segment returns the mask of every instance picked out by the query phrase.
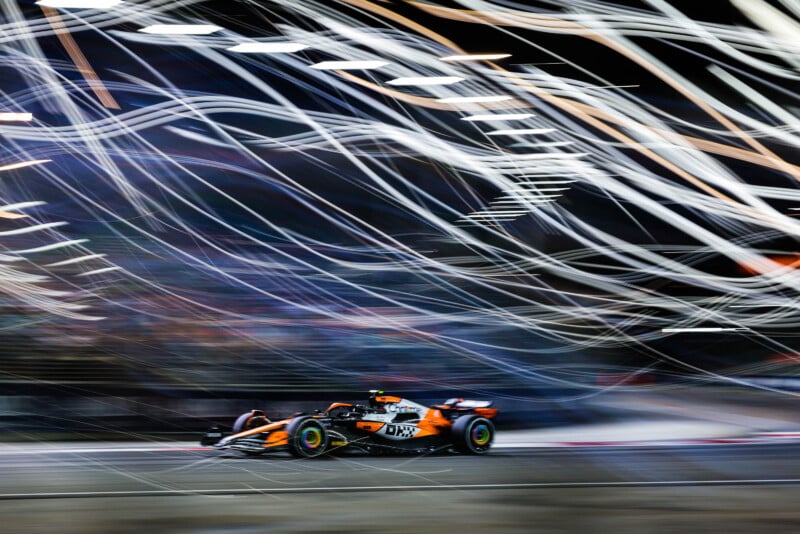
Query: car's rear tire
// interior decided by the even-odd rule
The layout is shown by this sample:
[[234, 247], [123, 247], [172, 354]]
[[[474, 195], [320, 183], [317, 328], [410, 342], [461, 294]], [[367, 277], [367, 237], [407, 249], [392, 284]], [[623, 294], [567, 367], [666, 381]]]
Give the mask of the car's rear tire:
[[287, 429], [289, 450], [293, 456], [300, 458], [307, 458], [319, 456], [325, 453], [328, 447], [329, 439], [325, 428], [320, 422], [313, 418], [308, 416], [295, 418], [288, 426]]
[[454, 423], [452, 429], [452, 436], [453, 444], [458, 451], [467, 454], [484, 454], [488, 452], [494, 439], [495, 431], [494, 425], [490, 420], [480, 416], [474, 415], [465, 415], [458, 418]]

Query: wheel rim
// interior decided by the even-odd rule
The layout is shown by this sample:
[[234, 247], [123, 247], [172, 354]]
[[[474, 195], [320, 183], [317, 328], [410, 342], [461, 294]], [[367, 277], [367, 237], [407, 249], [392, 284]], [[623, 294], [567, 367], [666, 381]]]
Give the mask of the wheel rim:
[[322, 434], [318, 428], [310, 427], [302, 430], [300, 437], [300, 445], [306, 449], [313, 450], [319, 448], [322, 442]]
[[471, 430], [471, 439], [474, 444], [479, 447], [483, 447], [489, 444], [491, 440], [491, 432], [487, 424], [480, 423], [473, 426]]

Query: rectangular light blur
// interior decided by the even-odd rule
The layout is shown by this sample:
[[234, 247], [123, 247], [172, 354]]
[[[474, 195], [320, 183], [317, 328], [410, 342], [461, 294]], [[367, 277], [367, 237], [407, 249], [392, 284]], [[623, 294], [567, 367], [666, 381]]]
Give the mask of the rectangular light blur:
[[507, 58], [511, 56], [511, 54], [505, 53], [489, 53], [485, 54], [477, 54], [455, 55], [447, 56], [440, 59], [444, 61], [478, 61], [495, 60]]
[[145, 27], [137, 30], [142, 33], [165, 35], [207, 35], [218, 31], [224, 28], [219, 26], [207, 24], [158, 24]]
[[228, 50], [233, 52], [248, 53], [262, 53], [266, 54], [275, 53], [293, 53], [308, 48], [308, 45], [294, 42], [264, 42], [262, 43], [256, 42], [250, 43], [243, 43], [227, 49]]
[[122, 0], [41, 0], [36, 2], [36, 4], [45, 7], [71, 9], [108, 9], [122, 3]]
[[420, 86], [443, 85], [450, 85], [462, 81], [464, 78], [453, 76], [434, 76], [430, 77], [402, 77], [391, 80], [387, 82], [388, 85], [401, 86]]
[[312, 68], [319, 70], [367, 70], [379, 68], [388, 65], [389, 63], [385, 61], [375, 60], [349, 60], [351, 61], [344, 60], [340, 61], [326, 61], [317, 63], [310, 66]]
[[503, 114], [497, 113], [499, 114], [479, 114], [462, 117], [461, 120], [468, 121], [480, 121], [484, 122], [518, 120], [522, 120], [534, 117], [534, 114], [526, 113], [511, 113]]
[[33, 117], [32, 113], [16, 112], [0, 112], [0, 121], [9, 122], [23, 122], [32, 121]]

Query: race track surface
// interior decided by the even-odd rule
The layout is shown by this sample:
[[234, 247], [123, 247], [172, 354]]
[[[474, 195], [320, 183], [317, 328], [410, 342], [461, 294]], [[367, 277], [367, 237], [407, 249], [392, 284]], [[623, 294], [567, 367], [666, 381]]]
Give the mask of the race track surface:
[[0, 451], [0, 515], [4, 532], [440, 532], [671, 532], [796, 532], [800, 526], [800, 513], [796, 505], [800, 492], [800, 443], [773, 443], [541, 448], [499, 448], [484, 456], [369, 457], [353, 455], [304, 460], [278, 455], [253, 458], [175, 444], [165, 449], [144, 443], [137, 446], [82, 446], [53, 444], [37, 448], [16, 447]]

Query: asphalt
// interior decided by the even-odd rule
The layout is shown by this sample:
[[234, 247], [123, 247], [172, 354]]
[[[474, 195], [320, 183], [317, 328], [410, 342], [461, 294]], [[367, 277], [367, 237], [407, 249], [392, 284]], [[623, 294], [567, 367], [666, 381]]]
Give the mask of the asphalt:
[[296, 460], [287, 455], [253, 458], [207, 450], [185, 436], [154, 435], [140, 439], [76, 441], [45, 439], [0, 443], [0, 517], [4, 532], [127, 533], [146, 531], [186, 533], [229, 532], [441, 532], [442, 528], [467, 532], [711, 532], [750, 533], [769, 527], [770, 532], [796, 533], [800, 518], [796, 505], [800, 489], [800, 420], [794, 397], [742, 391], [673, 391], [652, 389], [614, 393], [595, 400], [596, 408], [614, 416], [592, 423], [497, 431], [494, 450], [486, 456], [354, 457]]
[[571, 532], [672, 533], [676, 532], [795, 533], [800, 520], [796, 504], [800, 489], [800, 442], [780, 444], [677, 446], [497, 449], [485, 456], [447, 455], [383, 457], [341, 456], [298, 461], [287, 454], [255, 458], [195, 449], [169, 450], [148, 448], [111, 450], [94, 443], [95, 450], [59, 449], [57, 443], [48, 444], [52, 449], [0, 453], [0, 522], [3, 533], [132, 533], [136, 532], [215, 533], [407, 533], [470, 532], [514, 533]]

